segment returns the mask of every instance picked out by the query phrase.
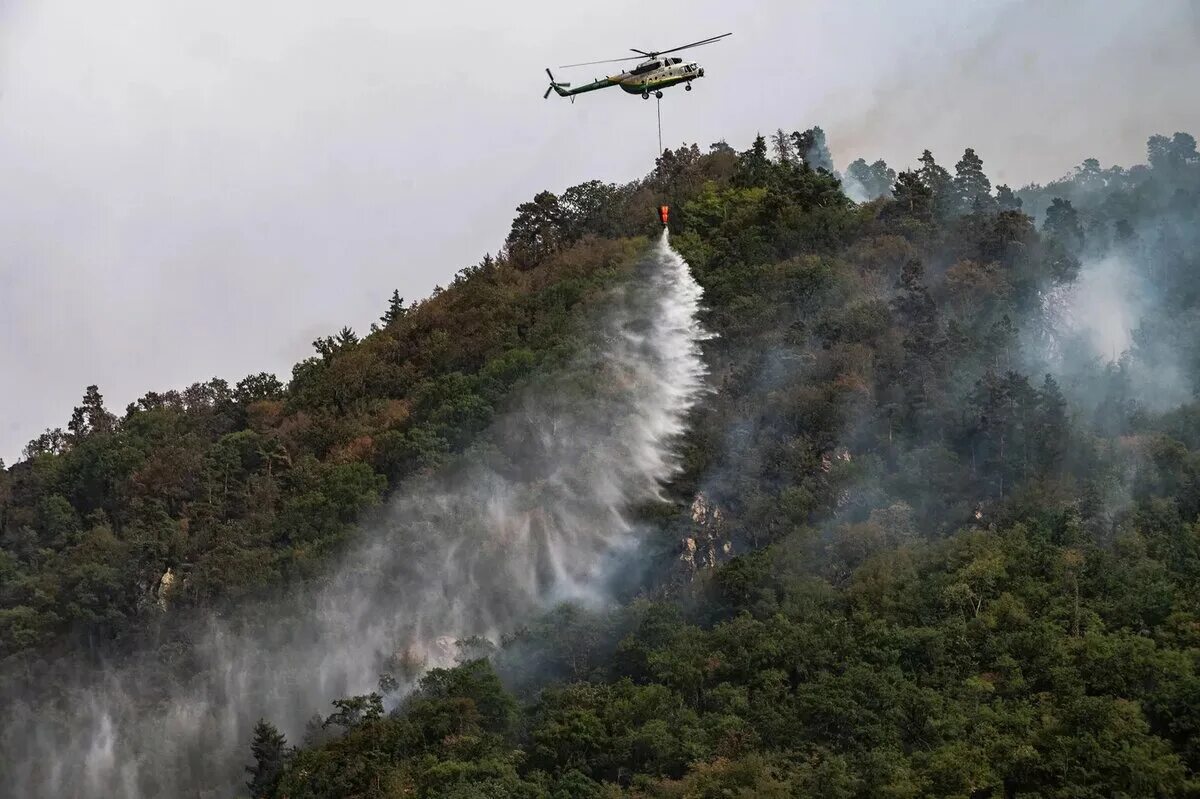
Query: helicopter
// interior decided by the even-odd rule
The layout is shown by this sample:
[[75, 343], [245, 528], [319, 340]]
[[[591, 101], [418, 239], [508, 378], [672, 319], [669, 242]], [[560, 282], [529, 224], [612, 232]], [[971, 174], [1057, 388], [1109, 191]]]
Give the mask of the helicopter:
[[547, 99], [552, 91], [562, 97], [571, 97], [573, 103], [575, 95], [619, 85], [626, 93], [641, 94], [643, 99], [648, 99], [652, 92], [659, 100], [663, 96], [662, 89], [682, 83], [687, 91], [692, 91], [691, 81], [705, 76], [704, 69], [693, 61], [685, 62], [681, 57], [662, 57], [679, 51], [716, 42], [733, 34], [726, 33], [662, 51], [645, 51], [634, 48], [629, 48], [639, 55], [620, 58], [566, 65], [559, 68], [570, 68], [597, 64], [644, 59], [641, 63], [626, 71], [612, 75], [572, 88], [570, 82], [558, 82], [548, 67], [546, 71], [551, 82], [543, 97]]

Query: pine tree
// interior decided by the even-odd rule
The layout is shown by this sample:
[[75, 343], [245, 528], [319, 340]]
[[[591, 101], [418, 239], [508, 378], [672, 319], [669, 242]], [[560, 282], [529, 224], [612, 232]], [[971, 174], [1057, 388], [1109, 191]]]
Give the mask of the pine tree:
[[92, 433], [103, 433], [112, 431], [116, 421], [116, 417], [104, 408], [103, 398], [95, 384], [86, 388], [81, 406], [75, 407], [68, 425], [69, 432], [77, 439]]
[[952, 178], [946, 169], [937, 164], [931, 152], [926, 148], [919, 159], [922, 166], [916, 171], [922, 182], [930, 191], [932, 198], [932, 205], [934, 217], [939, 220], [946, 220], [954, 213], [956, 203]]
[[405, 315], [407, 311], [404, 302], [404, 298], [400, 296], [398, 290], [394, 290], [389, 300], [388, 308], [381, 317], [381, 321], [385, 327], [390, 325]]
[[1039, 468], [1046, 472], [1055, 473], [1061, 466], [1065, 458], [1068, 447], [1069, 431], [1069, 420], [1066, 401], [1057, 383], [1050, 374], [1046, 374], [1042, 388], [1038, 392], [1037, 400], [1038, 406], [1035, 434], [1035, 443]]
[[760, 133], [755, 139], [749, 150], [739, 154], [738, 158], [737, 179], [739, 184], [743, 186], [760, 186], [767, 183], [771, 170], [771, 166], [768, 156], [768, 150], [765, 138]]
[[924, 222], [931, 222], [933, 214], [933, 195], [932, 191], [921, 178], [919, 171], [903, 171], [897, 178], [893, 190], [894, 199], [905, 215]]
[[281, 775], [287, 755], [285, 738], [273, 724], [261, 718], [255, 727], [251, 748], [255, 763], [245, 768], [250, 777], [246, 784], [253, 799], [262, 799], [272, 795]]
[[973, 212], [978, 209], [987, 210], [991, 204], [991, 184], [983, 169], [983, 161], [972, 148], [967, 148], [964, 152], [962, 159], [956, 164], [953, 185], [959, 213]]

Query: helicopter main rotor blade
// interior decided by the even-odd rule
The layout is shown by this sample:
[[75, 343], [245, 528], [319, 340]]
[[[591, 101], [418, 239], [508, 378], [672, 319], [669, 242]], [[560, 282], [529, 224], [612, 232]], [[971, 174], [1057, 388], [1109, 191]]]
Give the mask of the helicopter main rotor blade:
[[645, 51], [634, 48], [629, 48], [640, 55], [634, 56], [579, 63], [567, 65], [562, 65], [558, 68], [567, 68], [642, 59], [643, 58], [654, 58], [661, 55], [712, 43], [713, 43], [733, 34], [730, 32], [662, 51]]
[[559, 68], [569, 68], [582, 66], [616, 62], [641, 59], [644, 56], [632, 56], [620, 58], [603, 60], [588, 62], [584, 62], [567, 65], [560, 65]]
[[695, 47], [713, 43], [733, 34], [730, 32], [702, 40], [665, 50], [651, 53], [651, 57], [656, 57], [660, 55], [671, 53]]

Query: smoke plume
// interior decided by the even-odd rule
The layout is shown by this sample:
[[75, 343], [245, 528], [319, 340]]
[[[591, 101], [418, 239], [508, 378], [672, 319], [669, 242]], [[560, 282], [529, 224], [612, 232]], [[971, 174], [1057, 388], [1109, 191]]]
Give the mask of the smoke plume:
[[[363, 534], [364, 541], [320, 587], [302, 596], [245, 610], [234, 619], [210, 618], [198, 624], [182, 654], [167, 646], [110, 668], [92, 681], [64, 688], [57, 706], [9, 698], [0, 780], [14, 796], [224, 796], [240, 785], [251, 728], [259, 717], [269, 718], [298, 744], [306, 721], [338, 697], [372, 691], [381, 673], [390, 673], [403, 685], [428, 667], [453, 663], [456, 641], [479, 635], [493, 639], [558, 601], [604, 603], [611, 569], [637, 545], [639, 532], [626, 513], [631, 504], [653, 499], [677, 467], [671, 447], [704, 386], [697, 313], [701, 292], [683, 260], [669, 248], [665, 232], [625, 285], [613, 291], [605, 307], [597, 310], [583, 349], [567, 366], [525, 387], [477, 446], [452, 467], [405, 485], [389, 503], [386, 524]], [[54, 669], [70, 675], [70, 663]]]

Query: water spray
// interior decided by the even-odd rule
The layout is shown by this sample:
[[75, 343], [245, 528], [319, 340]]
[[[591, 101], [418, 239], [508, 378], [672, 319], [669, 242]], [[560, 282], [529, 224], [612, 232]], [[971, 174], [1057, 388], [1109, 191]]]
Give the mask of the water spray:
[[[670, 248], [664, 232], [636, 266], [632, 277], [594, 308], [583, 335], [589, 341], [568, 364], [520, 389], [486, 432], [484, 444], [438, 474], [407, 482], [389, 502], [385, 522], [361, 533], [362, 543], [309, 594], [241, 609], [230, 618], [206, 617], [186, 632], [189, 678], [181, 682], [177, 668], [162, 664], [159, 650], [143, 652], [105, 669], [87, 671], [70, 659], [47, 665], [37, 684], [53, 688], [54, 699], [30, 699], [15, 684], [0, 685], [6, 727], [0, 734], [0, 786], [21, 797], [229, 795], [240, 791], [252, 728], [259, 718], [270, 719], [297, 745], [313, 715], [329, 713], [331, 699], [375, 691], [381, 672], [410, 687], [427, 667], [454, 665], [458, 641], [481, 635], [494, 641], [561, 601], [600, 607], [610, 601], [610, 581], [636, 554], [644, 531], [630, 519], [628, 508], [660, 498], [660, 488], [679, 468], [674, 446], [705, 385], [698, 314], [701, 291], [682, 258]], [[403, 687], [387, 698], [393, 706], [403, 695]]]

